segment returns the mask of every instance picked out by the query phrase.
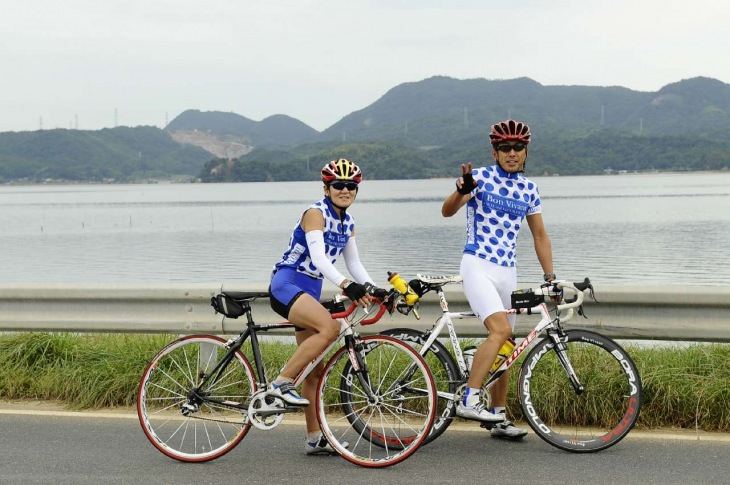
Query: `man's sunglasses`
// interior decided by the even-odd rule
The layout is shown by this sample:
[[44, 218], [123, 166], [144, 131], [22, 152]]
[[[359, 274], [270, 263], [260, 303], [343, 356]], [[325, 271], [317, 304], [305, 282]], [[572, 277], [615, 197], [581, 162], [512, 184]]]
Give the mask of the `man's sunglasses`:
[[508, 145], [508, 144], [496, 146], [496, 150], [503, 153], [508, 153], [512, 151], [513, 150], [517, 153], [521, 152], [526, 149], [526, 144], [518, 143], [514, 145]]
[[352, 182], [334, 182], [328, 185], [331, 187], [339, 191], [340, 191], [346, 188], [350, 191], [354, 191], [358, 190], [358, 183]]

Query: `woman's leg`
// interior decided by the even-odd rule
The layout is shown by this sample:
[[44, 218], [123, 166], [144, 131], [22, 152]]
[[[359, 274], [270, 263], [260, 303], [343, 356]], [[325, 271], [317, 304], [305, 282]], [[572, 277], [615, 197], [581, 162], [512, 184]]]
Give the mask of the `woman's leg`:
[[304, 329], [308, 335], [300, 342], [297, 336], [298, 344], [297, 349], [282, 370], [279, 375], [293, 380], [303, 368], [325, 350], [327, 346], [339, 336], [340, 327], [338, 322], [332, 319], [330, 314], [320, 303], [307, 293], [302, 293], [289, 309], [289, 321], [295, 325]]

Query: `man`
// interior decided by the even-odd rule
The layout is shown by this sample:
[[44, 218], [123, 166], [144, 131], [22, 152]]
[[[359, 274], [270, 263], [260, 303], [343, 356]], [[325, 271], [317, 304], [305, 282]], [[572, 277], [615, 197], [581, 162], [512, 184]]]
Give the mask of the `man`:
[[491, 126], [490, 138], [495, 165], [473, 169], [471, 163], [461, 165], [462, 175], [456, 182], [456, 190], [446, 198], [442, 206], [442, 216], [451, 218], [462, 206], [467, 205], [467, 237], [460, 269], [465, 294], [473, 311], [488, 330], [488, 337], [479, 347], [473, 359], [470, 376], [463, 398], [457, 407], [457, 416], [491, 423], [491, 436], [518, 439], [526, 435], [528, 431], [518, 428], [505, 418], [506, 399], [510, 377], [507, 372], [490, 388], [491, 409], [485, 410], [479, 392], [501, 347], [512, 336], [516, 316], [506, 314], [503, 309], [511, 307], [510, 295], [517, 285], [516, 262], [517, 236], [525, 220], [530, 228], [536, 253], [544, 273], [545, 282], [554, 280], [551, 244], [542, 219], [538, 187], [523, 175], [531, 135], [529, 127], [524, 123], [512, 119]]

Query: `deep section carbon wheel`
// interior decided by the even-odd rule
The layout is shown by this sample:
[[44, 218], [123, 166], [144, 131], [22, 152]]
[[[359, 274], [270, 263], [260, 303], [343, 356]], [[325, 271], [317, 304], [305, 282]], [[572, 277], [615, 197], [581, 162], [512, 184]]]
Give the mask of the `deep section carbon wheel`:
[[[605, 449], [619, 442], [633, 427], [639, 415], [642, 399], [642, 387], [638, 370], [626, 351], [611, 339], [589, 331], [574, 330], [566, 332], [558, 347], [548, 338], [543, 339], [530, 351], [522, 365], [518, 383], [518, 390], [523, 416], [538, 436], [554, 446], [570, 452], [593, 452]], [[575, 374], [577, 382], [571, 384], [568, 369]]]

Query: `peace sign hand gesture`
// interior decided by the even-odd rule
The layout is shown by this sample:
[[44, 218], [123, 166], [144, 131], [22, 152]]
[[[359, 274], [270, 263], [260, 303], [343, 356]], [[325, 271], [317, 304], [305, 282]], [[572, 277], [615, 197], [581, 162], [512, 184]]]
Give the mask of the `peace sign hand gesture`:
[[473, 189], [477, 187], [472, 175], [472, 162], [468, 162], [468, 164], [462, 164], [461, 166], [462, 172], [462, 176], [456, 181], [457, 193], [464, 195], [470, 194]]

